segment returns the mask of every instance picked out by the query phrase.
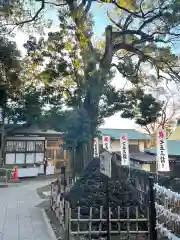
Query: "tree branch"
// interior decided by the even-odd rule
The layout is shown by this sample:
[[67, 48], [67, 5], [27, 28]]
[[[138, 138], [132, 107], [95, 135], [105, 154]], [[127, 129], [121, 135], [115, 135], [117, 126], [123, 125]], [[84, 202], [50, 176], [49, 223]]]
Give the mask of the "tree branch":
[[117, 3], [117, 2], [113, 0], [112, 3], [118, 8], [125, 11], [126, 12], [133, 15], [133, 16], [137, 18], [141, 18], [143, 17], [138, 14], [141, 12], [133, 12], [123, 7], [122, 7], [118, 4]]
[[121, 24], [118, 24], [113, 20], [109, 14], [108, 9], [107, 11], [107, 15], [110, 21], [118, 28], [122, 29], [123, 28], [119, 25]]
[[144, 59], [144, 61], [148, 59], [148, 55], [147, 57], [144, 53], [134, 46], [130, 44], [124, 43], [123, 42], [121, 43], [115, 44], [113, 47], [113, 51], [116, 52], [119, 50], [123, 49], [127, 51], [135, 53], [140, 56]]
[[15, 25], [17, 26], [27, 24], [25, 23], [29, 23], [32, 22], [36, 20], [40, 13], [45, 7], [45, 0], [41, 0], [41, 6], [37, 11], [33, 17], [31, 19], [16, 23]]
[[162, 16], [163, 14], [164, 13], [160, 12], [159, 13], [152, 17], [144, 21], [142, 25], [139, 27], [139, 30], [142, 30], [147, 24], [151, 23], [155, 20]]
[[113, 54], [112, 36], [112, 26], [108, 25], [110, 26], [107, 26], [105, 30], [106, 36], [106, 41], [105, 52], [102, 59], [101, 58], [100, 64], [100, 68], [106, 70], [104, 69], [109, 70], [112, 60]]
[[48, 4], [56, 6], [64, 6], [68, 4], [66, 3], [56, 4], [56, 3], [45, 1], [45, 4]]
[[131, 30], [125, 29], [127, 30], [124, 30], [120, 32], [113, 32], [113, 37], [117, 37], [125, 35], [137, 35], [141, 36], [141, 39], [142, 37], [144, 41], [153, 41], [154, 39], [155, 38], [151, 35], [145, 33], [138, 29], [139, 30]]

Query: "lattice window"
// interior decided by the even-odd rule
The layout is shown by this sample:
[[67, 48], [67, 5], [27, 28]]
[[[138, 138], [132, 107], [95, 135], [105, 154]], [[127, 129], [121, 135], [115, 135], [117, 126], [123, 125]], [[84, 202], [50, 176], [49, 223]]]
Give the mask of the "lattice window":
[[35, 151], [35, 141], [27, 141], [27, 151], [30, 152], [28, 151], [33, 152]]
[[35, 148], [36, 152], [43, 151], [44, 151], [44, 141], [36, 141], [35, 144]]

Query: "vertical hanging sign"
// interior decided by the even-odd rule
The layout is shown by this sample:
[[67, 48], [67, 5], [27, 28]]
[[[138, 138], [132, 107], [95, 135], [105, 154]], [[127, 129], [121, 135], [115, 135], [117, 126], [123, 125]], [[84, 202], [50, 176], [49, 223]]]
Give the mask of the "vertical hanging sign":
[[102, 139], [103, 145], [103, 149], [108, 150], [106, 151], [111, 151], [111, 141], [110, 136], [103, 136]]
[[157, 137], [157, 171], [165, 172], [170, 171], [168, 155], [167, 145], [166, 132], [165, 128], [160, 128], [159, 130], [158, 128]]
[[124, 134], [120, 136], [120, 141], [121, 157], [121, 165], [130, 165], [129, 149], [128, 140], [127, 134]]
[[99, 140], [100, 139], [96, 138], [94, 140], [94, 157], [99, 157]]
[[111, 178], [111, 160], [112, 156], [111, 153], [107, 152], [103, 152], [105, 153], [101, 153], [100, 156], [100, 171], [101, 173], [109, 178]]

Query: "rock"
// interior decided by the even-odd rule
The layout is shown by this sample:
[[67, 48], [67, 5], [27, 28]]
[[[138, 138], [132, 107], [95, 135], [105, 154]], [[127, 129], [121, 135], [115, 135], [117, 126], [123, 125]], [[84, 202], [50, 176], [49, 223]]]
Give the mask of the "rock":
[[[100, 165], [98, 158], [92, 160], [86, 168], [83, 173], [74, 186], [70, 191], [66, 198], [70, 203], [73, 218], [77, 218], [77, 207], [80, 206], [82, 211], [80, 213], [82, 218], [89, 218], [89, 208], [93, 206], [93, 218], [99, 218], [100, 210], [100, 206], [104, 206], [103, 216], [105, 217], [107, 213], [106, 200], [106, 192], [105, 194], [106, 188], [105, 183], [106, 181], [104, 176], [100, 172], [99, 165]], [[127, 218], [127, 207], [129, 207], [129, 218], [135, 218], [136, 214], [135, 207], [138, 206], [139, 208], [140, 214], [144, 216], [147, 213], [142, 211], [142, 208], [138, 198], [137, 191], [133, 185], [132, 185], [130, 180], [124, 178], [123, 176], [120, 178], [117, 173], [116, 169], [116, 165], [112, 162], [112, 177], [109, 181], [109, 201], [112, 213], [112, 217], [116, 218], [118, 214], [117, 211], [117, 207], [120, 206], [121, 208], [121, 218]], [[141, 224], [142, 228], [146, 228], [145, 224]]]

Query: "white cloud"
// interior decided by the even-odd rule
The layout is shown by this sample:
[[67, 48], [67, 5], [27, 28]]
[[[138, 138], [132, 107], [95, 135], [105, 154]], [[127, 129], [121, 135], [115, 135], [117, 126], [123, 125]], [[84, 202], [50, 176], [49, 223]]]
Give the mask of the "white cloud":
[[105, 119], [105, 123], [100, 127], [107, 128], [124, 129], [128, 129], [137, 128], [137, 126], [133, 120], [125, 119], [121, 118], [120, 116], [120, 112], [119, 112], [115, 114], [109, 118]]

